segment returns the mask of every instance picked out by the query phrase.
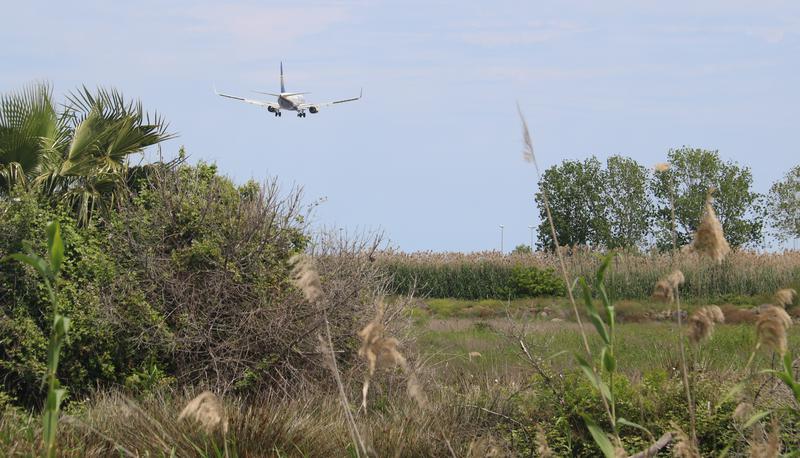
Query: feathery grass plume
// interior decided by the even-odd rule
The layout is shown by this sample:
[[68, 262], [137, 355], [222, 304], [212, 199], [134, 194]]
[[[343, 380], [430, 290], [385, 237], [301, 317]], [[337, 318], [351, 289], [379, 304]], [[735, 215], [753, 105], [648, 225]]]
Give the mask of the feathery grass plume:
[[672, 426], [675, 431], [676, 436], [675, 443], [672, 449], [673, 456], [680, 458], [701, 458], [701, 456], [694, 441], [676, 424], [672, 422]]
[[541, 425], [537, 425], [536, 428], [535, 440], [537, 445], [537, 455], [541, 458], [555, 458], [555, 454], [549, 446], [545, 433]]
[[766, 440], [758, 443], [752, 444], [750, 448], [750, 454], [751, 458], [777, 458], [780, 454], [781, 450], [780, 431], [780, 426], [776, 420], [773, 420], [771, 430], [767, 435]]
[[746, 423], [752, 416], [756, 412], [752, 404], [748, 402], [740, 402], [735, 409], [732, 415], [734, 419], [738, 422], [742, 424]]
[[690, 316], [689, 321], [689, 337], [692, 342], [697, 343], [711, 336], [714, 330], [715, 323], [720, 323], [724, 322], [725, 317], [720, 307], [713, 305], [703, 307]]
[[426, 404], [424, 394], [416, 376], [409, 368], [407, 360], [398, 349], [399, 341], [393, 337], [387, 337], [384, 333], [385, 329], [382, 322], [384, 307], [383, 301], [380, 300], [375, 316], [358, 334], [363, 342], [357, 354], [367, 361], [368, 369], [362, 388], [362, 401], [361, 408], [366, 409], [366, 401], [371, 379], [378, 367], [399, 366], [407, 376], [407, 394], [423, 408]]
[[670, 168], [670, 164], [668, 163], [659, 163], [654, 166], [656, 172], [665, 172], [669, 170]]
[[466, 457], [469, 458], [484, 458], [505, 456], [505, 455], [492, 438], [488, 436], [484, 436], [474, 439], [470, 442]]
[[712, 195], [713, 188], [709, 190], [706, 200], [704, 214], [696, 231], [692, 246], [692, 250], [698, 253], [706, 255], [718, 263], [721, 263], [731, 250], [729, 245], [724, 236], [721, 224], [718, 219], [712, 205], [713, 201]]
[[297, 288], [301, 290], [306, 300], [310, 303], [315, 304], [323, 295], [320, 279], [313, 261], [310, 257], [304, 254], [296, 254], [289, 259], [289, 264], [292, 268], [291, 274], [293, 282]]
[[770, 348], [781, 355], [785, 354], [787, 347], [787, 342], [786, 331], [792, 323], [791, 317], [786, 312], [783, 308], [769, 305], [760, 311], [756, 325], [759, 344]]
[[788, 288], [778, 290], [775, 294], [775, 300], [776, 304], [785, 308], [793, 304], [794, 299], [797, 295], [797, 291], [794, 289]]
[[678, 289], [685, 281], [684, 274], [679, 270], [675, 270], [665, 277], [656, 283], [652, 296], [655, 299], [667, 302], [673, 302], [675, 298], [675, 293]]
[[178, 422], [187, 418], [195, 421], [201, 425], [207, 434], [211, 434], [215, 430], [219, 428], [223, 434], [227, 434], [228, 430], [228, 420], [223, 406], [220, 400], [214, 394], [209, 391], [204, 391], [188, 403], [178, 416]]

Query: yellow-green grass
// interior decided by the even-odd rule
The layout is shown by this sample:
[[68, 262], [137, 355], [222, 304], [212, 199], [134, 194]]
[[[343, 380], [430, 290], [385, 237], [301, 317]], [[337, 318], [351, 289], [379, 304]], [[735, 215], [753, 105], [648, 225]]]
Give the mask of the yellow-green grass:
[[[518, 339], [522, 326], [504, 319], [479, 320], [475, 319], [452, 319], [448, 320], [432, 320], [421, 325], [418, 341], [419, 349], [430, 365], [448, 367], [452, 374], [468, 373], [504, 376], [530, 373], [530, 365], [524, 356]], [[680, 369], [680, 358], [677, 339], [677, 327], [674, 323], [650, 322], [622, 324], [617, 327], [617, 346], [618, 370], [634, 378], [642, 374], [659, 370], [677, 376]], [[755, 328], [748, 324], [722, 325], [717, 326], [712, 338], [690, 349], [696, 369], [722, 378], [743, 370], [756, 343]], [[533, 357], [551, 361], [554, 367], [566, 370], [575, 369], [573, 354], [584, 352], [576, 323], [554, 322], [535, 322], [524, 329], [523, 340]], [[789, 348], [796, 353], [800, 352], [800, 328], [794, 327], [789, 330]], [[772, 363], [771, 353], [760, 351], [753, 362], [754, 367], [769, 367]], [[591, 336], [590, 343], [596, 354], [600, 343], [592, 328], [586, 328]], [[479, 352], [481, 356], [468, 357], [470, 352]], [[440, 371], [445, 377], [449, 371]]]

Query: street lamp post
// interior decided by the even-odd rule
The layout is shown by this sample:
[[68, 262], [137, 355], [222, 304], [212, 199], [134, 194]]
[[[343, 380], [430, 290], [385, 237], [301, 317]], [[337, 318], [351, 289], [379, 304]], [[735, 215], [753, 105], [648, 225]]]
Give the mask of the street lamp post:
[[503, 253], [504, 251], [504, 225], [500, 224], [502, 225], [499, 225], [500, 231], [500, 252]]
[[530, 245], [531, 253], [533, 253], [533, 234], [534, 226], [530, 225], [528, 227], [530, 231]]

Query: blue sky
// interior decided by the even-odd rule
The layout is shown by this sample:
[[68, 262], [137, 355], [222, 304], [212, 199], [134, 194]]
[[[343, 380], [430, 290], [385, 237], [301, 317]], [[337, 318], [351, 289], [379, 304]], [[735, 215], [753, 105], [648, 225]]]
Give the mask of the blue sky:
[[[238, 181], [278, 176], [283, 183], [303, 185], [308, 202], [326, 196], [314, 219], [318, 226], [343, 226], [349, 231], [383, 228], [395, 245], [405, 250], [478, 250], [499, 248], [499, 224], [505, 225], [505, 248], [529, 241], [528, 225], [538, 224], [532, 197], [536, 189], [533, 169], [521, 160], [521, 139], [515, 104], [518, 100], [528, 118], [541, 167], [570, 158], [624, 154], [649, 165], [662, 161], [669, 148], [683, 145], [719, 149], [722, 156], [752, 167], [756, 190], [763, 192], [791, 166], [800, 162], [796, 139], [800, 107], [800, 3], [787, 1], [651, 1], [390, 2], [144, 1], [8, 2], [2, 9], [7, 19], [0, 31], [0, 91], [16, 89], [36, 79], [50, 81], [59, 95], [82, 84], [114, 86], [165, 116], [181, 137], [164, 145], [168, 156], [184, 144], [193, 160], [213, 161]], [[279, 61], [284, 60], [288, 90], [311, 91], [310, 101], [352, 96], [363, 86], [365, 99], [300, 119], [288, 115], [278, 119], [258, 108], [213, 96], [212, 83], [225, 92], [248, 95], [251, 89], [276, 91]]]

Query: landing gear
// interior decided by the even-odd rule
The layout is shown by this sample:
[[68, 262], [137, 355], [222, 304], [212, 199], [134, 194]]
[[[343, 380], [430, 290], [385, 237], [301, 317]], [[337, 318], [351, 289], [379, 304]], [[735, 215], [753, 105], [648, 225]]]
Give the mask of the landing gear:
[[276, 110], [274, 113], [275, 116], [277, 117], [281, 117], [282, 115], [282, 113], [281, 112]]
[[306, 117], [306, 113], [304, 112], [298, 112], [297, 116], [300, 117], [304, 117], [302, 118]]

